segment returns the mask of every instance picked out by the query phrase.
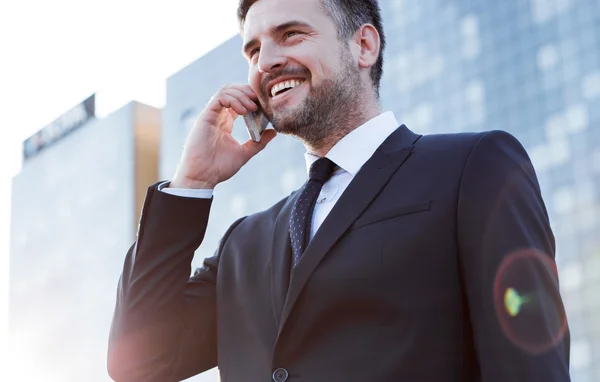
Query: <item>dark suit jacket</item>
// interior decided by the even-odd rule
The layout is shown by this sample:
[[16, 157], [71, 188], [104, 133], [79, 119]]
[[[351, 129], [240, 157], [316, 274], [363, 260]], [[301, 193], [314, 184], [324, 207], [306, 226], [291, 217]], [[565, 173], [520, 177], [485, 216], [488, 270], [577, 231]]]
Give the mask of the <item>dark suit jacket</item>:
[[308, 246], [298, 266], [290, 272], [289, 215], [297, 193], [292, 194], [269, 209], [236, 221], [226, 232], [215, 254], [190, 279], [190, 264], [195, 250], [202, 242], [212, 200], [176, 197], [150, 188], [143, 209], [137, 240], [127, 255], [120, 283], [109, 348], [109, 373], [115, 381], [178, 381], [219, 365], [222, 382], [308, 381], [372, 382], [568, 381], [569, 338], [554, 265], [554, 240], [536, 177], [528, 156], [516, 139], [504, 132], [418, 136], [402, 125], [382, 144], [349, 185]]

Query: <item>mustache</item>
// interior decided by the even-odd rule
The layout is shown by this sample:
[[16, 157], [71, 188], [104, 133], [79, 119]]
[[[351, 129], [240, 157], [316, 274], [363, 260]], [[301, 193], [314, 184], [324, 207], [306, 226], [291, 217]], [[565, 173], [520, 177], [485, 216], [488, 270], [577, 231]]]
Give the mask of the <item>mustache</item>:
[[307, 69], [297, 68], [285, 68], [279, 71], [270, 73], [264, 77], [261, 83], [261, 91], [263, 95], [267, 95], [267, 87], [269, 83], [275, 80], [280, 77], [287, 76], [298, 76], [302, 77], [303, 76], [308, 79], [310, 73]]

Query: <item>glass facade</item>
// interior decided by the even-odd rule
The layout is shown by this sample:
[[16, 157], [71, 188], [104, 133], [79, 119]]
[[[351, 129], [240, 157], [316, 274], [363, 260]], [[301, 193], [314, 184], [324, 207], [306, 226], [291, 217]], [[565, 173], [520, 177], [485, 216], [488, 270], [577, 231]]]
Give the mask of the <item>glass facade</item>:
[[501, 129], [514, 134], [528, 150], [537, 172], [557, 242], [557, 262], [572, 335], [572, 354], [571, 367], [573, 382], [600, 381], [600, 223], [600, 3], [596, 0], [515, 0], [494, 2], [425, 0], [417, 1], [390, 0], [381, 2], [389, 45], [386, 54], [385, 75], [382, 84], [383, 109], [393, 110], [401, 121], [418, 133], [436, 133]]
[[[394, 111], [398, 119], [416, 132], [426, 134], [500, 129], [514, 134], [527, 149], [536, 168], [557, 241], [557, 262], [572, 335], [571, 367], [573, 382], [600, 381], [600, 186], [600, 2], [596, 0], [514, 0], [491, 2], [468, 0], [380, 0], [388, 43], [381, 92], [382, 109]], [[196, 266], [216, 248], [219, 238], [237, 217], [266, 208], [301, 184], [306, 176], [302, 145], [281, 135], [235, 177], [217, 188], [207, 237], [197, 254]], [[241, 38], [235, 37], [168, 79], [167, 100], [163, 121], [161, 177], [167, 179], [172, 176], [185, 138], [194, 119], [208, 100], [224, 83], [247, 82], [247, 64], [240, 54]], [[235, 126], [236, 139], [248, 139], [241, 120]], [[197, 377], [200, 382], [216, 379], [216, 373]]]
[[[136, 103], [132, 103], [105, 118], [92, 120], [28, 160], [19, 174], [14, 178], [12, 188], [9, 325], [11, 371], [2, 371], [7, 380], [57, 382], [83, 381], [98, 382], [110, 381], [106, 369], [108, 336], [116, 297], [116, 288], [122, 269], [125, 254], [135, 238], [139, 212], [135, 183], [142, 180], [146, 188], [149, 181], [156, 181], [157, 165], [151, 178], [140, 179], [139, 147], [153, 147], [140, 139], [141, 131], [158, 131], [160, 110]], [[153, 166], [146, 162], [145, 171]]]

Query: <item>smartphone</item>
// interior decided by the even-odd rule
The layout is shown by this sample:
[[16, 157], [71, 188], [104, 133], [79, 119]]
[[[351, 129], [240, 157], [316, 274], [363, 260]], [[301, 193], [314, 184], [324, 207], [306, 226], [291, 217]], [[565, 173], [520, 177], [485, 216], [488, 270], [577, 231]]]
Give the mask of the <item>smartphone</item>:
[[270, 123], [260, 105], [258, 105], [258, 110], [255, 112], [251, 112], [247, 114], [243, 117], [249, 134], [251, 139], [255, 142], [260, 142], [262, 135]]

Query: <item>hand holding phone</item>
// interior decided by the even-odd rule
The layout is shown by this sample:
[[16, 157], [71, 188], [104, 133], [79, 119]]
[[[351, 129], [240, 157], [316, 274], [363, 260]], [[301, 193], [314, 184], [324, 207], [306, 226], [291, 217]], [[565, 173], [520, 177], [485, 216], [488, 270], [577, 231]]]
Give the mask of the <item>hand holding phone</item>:
[[[259, 152], [276, 136], [276, 132], [266, 128], [269, 122], [259, 108], [258, 98], [249, 85], [225, 85], [213, 96], [197, 119], [187, 138], [179, 165], [169, 187], [182, 188], [190, 188], [211, 189], [232, 176], [255, 155]], [[239, 116], [245, 116], [246, 124], [252, 138], [241, 144], [231, 136], [234, 120]]]
[[251, 139], [255, 142], [260, 142], [262, 135], [268, 126], [269, 125], [269, 121], [265, 115], [259, 104], [257, 111], [247, 113], [243, 118], [247, 128], [249, 134]]

